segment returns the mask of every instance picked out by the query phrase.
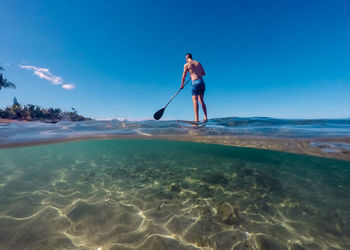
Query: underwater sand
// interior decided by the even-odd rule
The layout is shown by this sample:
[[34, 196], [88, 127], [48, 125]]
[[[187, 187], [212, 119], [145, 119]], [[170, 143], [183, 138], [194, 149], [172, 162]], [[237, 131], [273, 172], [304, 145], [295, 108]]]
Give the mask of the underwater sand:
[[350, 162], [274, 151], [199, 143], [159, 140], [85, 140], [36, 146], [0, 149], [0, 249], [193, 249], [350, 249]]

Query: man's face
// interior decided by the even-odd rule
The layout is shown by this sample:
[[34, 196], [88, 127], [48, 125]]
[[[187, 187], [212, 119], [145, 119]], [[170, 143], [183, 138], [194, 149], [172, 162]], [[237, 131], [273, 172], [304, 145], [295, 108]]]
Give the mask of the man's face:
[[188, 62], [190, 58], [189, 57], [187, 54], [185, 58], [187, 62]]

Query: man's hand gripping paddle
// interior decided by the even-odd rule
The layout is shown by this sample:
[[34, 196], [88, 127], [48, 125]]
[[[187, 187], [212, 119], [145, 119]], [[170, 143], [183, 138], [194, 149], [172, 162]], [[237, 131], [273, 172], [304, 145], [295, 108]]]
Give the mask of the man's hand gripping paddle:
[[[169, 101], [164, 107], [164, 108], [161, 109], [156, 112], [153, 117], [154, 117], [155, 120], [159, 120], [162, 116], [166, 107], [167, 107], [172, 100], [181, 90], [181, 87], [173, 96]], [[189, 78], [185, 84], [183, 88], [184, 88], [191, 78]]]

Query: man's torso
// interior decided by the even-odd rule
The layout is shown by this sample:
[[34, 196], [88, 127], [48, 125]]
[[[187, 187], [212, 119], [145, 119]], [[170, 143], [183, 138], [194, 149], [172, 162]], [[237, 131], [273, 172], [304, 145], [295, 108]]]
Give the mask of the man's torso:
[[192, 81], [199, 79], [202, 79], [203, 71], [201, 64], [197, 61], [192, 60], [191, 62], [187, 62], [185, 65], [185, 66], [190, 74]]

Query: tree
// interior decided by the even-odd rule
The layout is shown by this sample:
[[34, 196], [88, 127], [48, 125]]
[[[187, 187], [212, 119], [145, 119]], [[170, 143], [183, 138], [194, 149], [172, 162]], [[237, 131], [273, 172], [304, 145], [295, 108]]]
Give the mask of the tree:
[[22, 117], [22, 108], [20, 104], [18, 102], [16, 97], [14, 97], [13, 100], [13, 104], [11, 108], [11, 109], [13, 116], [14, 119], [21, 119]]
[[21, 106], [20, 105], [18, 102], [16, 97], [14, 97], [13, 100], [13, 105]]
[[[2, 87], [7, 88], [16, 88], [15, 84], [11, 82], [10, 82], [5, 78], [3, 77], [3, 73], [0, 73], [0, 91]], [[5, 70], [4, 69], [4, 68], [0, 66], [0, 72]]]

